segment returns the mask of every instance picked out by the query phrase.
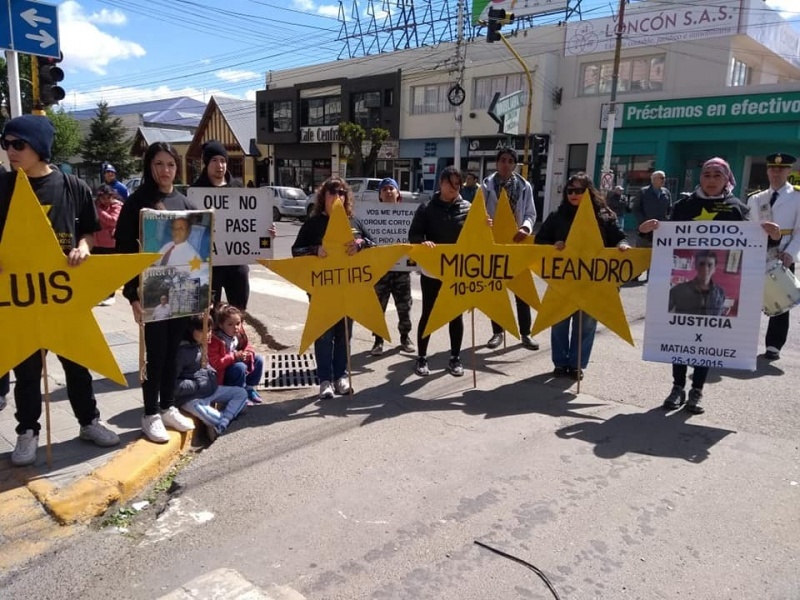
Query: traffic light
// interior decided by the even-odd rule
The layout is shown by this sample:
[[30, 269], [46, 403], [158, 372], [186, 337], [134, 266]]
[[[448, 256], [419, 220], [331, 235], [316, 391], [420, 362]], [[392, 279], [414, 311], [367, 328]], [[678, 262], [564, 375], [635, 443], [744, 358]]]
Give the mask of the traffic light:
[[513, 22], [514, 18], [514, 14], [508, 13], [503, 9], [499, 9], [489, 8], [488, 14], [487, 31], [487, 42], [491, 43], [502, 40], [500, 31], [503, 25]]
[[62, 54], [58, 58], [44, 57], [40, 56], [36, 57], [38, 70], [38, 87], [39, 89], [38, 108], [44, 109], [58, 103], [65, 98], [65, 90], [57, 84], [64, 80], [64, 73], [62, 69], [56, 65], [64, 59]]

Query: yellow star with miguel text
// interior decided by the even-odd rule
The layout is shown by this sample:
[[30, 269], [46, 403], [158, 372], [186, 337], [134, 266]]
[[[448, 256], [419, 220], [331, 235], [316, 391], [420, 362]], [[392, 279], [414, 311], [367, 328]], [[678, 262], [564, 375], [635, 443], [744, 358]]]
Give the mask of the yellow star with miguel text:
[[0, 373], [5, 373], [41, 349], [47, 349], [125, 386], [126, 381], [92, 312], [93, 307], [121, 285], [139, 274], [160, 256], [156, 253], [140, 254], [90, 256], [79, 266], [70, 266], [47, 217], [23, 172], [19, 170], [0, 245], [0, 329], [3, 333], [3, 351], [0, 355]]
[[619, 287], [624, 283], [637, 277], [649, 267], [651, 249], [630, 249], [622, 251], [618, 248], [605, 248], [591, 200], [587, 191], [583, 196], [565, 243], [564, 249], [559, 251], [553, 246], [536, 246], [542, 251], [530, 266], [548, 285], [534, 324], [532, 334], [536, 334], [564, 320], [577, 311], [582, 311], [593, 317], [633, 346], [633, 340], [619, 293]]
[[390, 341], [390, 337], [384, 314], [374, 288], [379, 279], [394, 266], [400, 258], [408, 253], [409, 246], [400, 244], [367, 248], [352, 255], [346, 253], [347, 244], [354, 240], [350, 224], [341, 202], [337, 200], [333, 206], [322, 245], [327, 254], [323, 259], [317, 256], [304, 256], [286, 259], [257, 260], [262, 264], [310, 294], [309, 309], [300, 344], [300, 353], [304, 352], [312, 343], [343, 318], [348, 317], [358, 322], [370, 331]]
[[698, 221], [714, 221], [719, 212], [708, 211], [703, 207], [700, 215], [696, 216], [693, 220]]
[[533, 245], [521, 244], [497, 244], [487, 221], [487, 214], [483, 195], [479, 191], [474, 200], [456, 244], [438, 244], [432, 248], [422, 244], [414, 246], [409, 256], [422, 267], [427, 275], [443, 282], [423, 335], [427, 336], [468, 310], [476, 308], [518, 338], [517, 328], [508, 293], [509, 285], [521, 273], [526, 270], [538, 250]]
[[[509, 244], [516, 243], [512, 240], [519, 230], [517, 222], [509, 202], [505, 189], [502, 189], [498, 201], [498, 205], [493, 219], [492, 232], [496, 243], [503, 244]], [[509, 290], [533, 308], [537, 310], [541, 302], [530, 270], [526, 268], [510, 281], [507, 286]], [[532, 244], [534, 238], [529, 236], [522, 244]], [[482, 188], [478, 188], [477, 194], [482, 194]]]

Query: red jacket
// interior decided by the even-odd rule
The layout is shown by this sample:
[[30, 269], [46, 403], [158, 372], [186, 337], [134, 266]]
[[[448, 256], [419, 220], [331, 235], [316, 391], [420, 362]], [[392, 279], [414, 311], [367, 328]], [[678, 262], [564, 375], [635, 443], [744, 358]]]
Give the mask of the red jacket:
[[[225, 371], [228, 367], [236, 362], [235, 353], [228, 350], [224, 340], [217, 336], [216, 333], [211, 336], [208, 347], [208, 360], [210, 365], [216, 370], [218, 383], [223, 385]], [[237, 351], [248, 351], [255, 355], [255, 349], [250, 343], [244, 331], [238, 336]], [[248, 375], [252, 370], [254, 365], [252, 359], [246, 362]]]
[[116, 245], [115, 237], [114, 237], [118, 219], [123, 205], [123, 203], [115, 199], [107, 206], [103, 205], [99, 200], [95, 200], [95, 205], [101, 227], [100, 231], [94, 233], [94, 241], [96, 247], [114, 249]]

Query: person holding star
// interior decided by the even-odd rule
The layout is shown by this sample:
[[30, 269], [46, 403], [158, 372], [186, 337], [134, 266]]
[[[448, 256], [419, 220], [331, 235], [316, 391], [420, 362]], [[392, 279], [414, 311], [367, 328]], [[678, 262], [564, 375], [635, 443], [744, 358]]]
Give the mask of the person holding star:
[[[350, 224], [353, 239], [347, 243], [346, 252], [351, 256], [363, 249], [377, 245], [361, 221], [353, 215], [353, 193], [345, 181], [336, 175], [325, 181], [318, 189], [310, 217], [302, 226], [292, 247], [292, 256], [314, 256], [325, 258], [327, 254], [323, 242], [334, 204], [339, 201], [344, 209]], [[332, 399], [335, 395], [350, 395], [354, 393], [348, 381], [347, 372], [350, 338], [352, 331], [352, 320], [345, 318], [339, 321], [314, 342], [318, 376], [320, 381], [319, 399]]]
[[[557, 210], [550, 214], [541, 227], [534, 240], [534, 244], [549, 244], [562, 251], [566, 246], [566, 241], [582, 201], [589, 200], [592, 204], [604, 247], [627, 251], [630, 247], [625, 234], [619, 226], [614, 212], [605, 205], [587, 173], [580, 172], [570, 177], [563, 191], [562, 201]], [[571, 377], [577, 380], [583, 379], [583, 374], [588, 365], [596, 332], [597, 320], [584, 312], [579, 311], [551, 327], [551, 354], [554, 367], [553, 376], [558, 377]]]
[[[736, 183], [728, 162], [721, 158], [715, 157], [705, 161], [702, 167], [699, 184], [691, 194], [677, 202], [671, 216], [670, 221], [693, 221], [704, 220], [727, 221], [741, 221], [748, 220], [750, 209], [732, 193]], [[688, 365], [672, 364], [673, 387], [663, 404], [664, 410], [677, 410], [685, 404], [685, 409], [692, 414], [701, 414], [706, 411], [701, 404], [704, 386], [709, 372], [709, 367], [694, 366], [691, 387], [687, 396], [684, 389], [687, 381]], [[659, 225], [658, 219], [649, 219], [639, 224], [639, 231], [646, 234], [655, 231]], [[761, 226], [772, 239], [780, 239], [780, 229], [775, 223], [765, 222]]]
[[[172, 319], [155, 320], [144, 324], [144, 339], [146, 354], [146, 377], [142, 384], [144, 411], [141, 424], [144, 435], [151, 441], [158, 443], [167, 443], [170, 439], [165, 427], [181, 432], [194, 429], [193, 421], [180, 413], [174, 405], [174, 392], [177, 375], [176, 356], [188, 322], [188, 317]], [[140, 211], [146, 209], [182, 211], [197, 209], [195, 205], [173, 187], [180, 155], [169, 143], [155, 142], [149, 146], [144, 155], [142, 183], [125, 203], [120, 215], [116, 231], [116, 249], [119, 254], [139, 252]], [[143, 310], [139, 293], [139, 276], [128, 282], [123, 289], [123, 296], [130, 301], [134, 319], [139, 324], [143, 324]]]
[[[7, 121], [0, 139], [0, 146], [7, 151], [12, 171], [0, 174], [0, 239], [5, 228], [18, 171], [24, 171], [40, 204], [48, 209], [47, 214], [53, 231], [65, 255], [70, 269], [76, 269], [90, 258], [95, 233], [100, 227], [91, 192], [87, 185], [72, 175], [66, 175], [49, 164], [55, 135], [55, 127], [46, 116], [24, 115]], [[43, 353], [38, 350], [13, 369], [16, 377], [15, 394], [18, 439], [10, 460], [15, 467], [35, 464], [42, 407], [41, 381], [43, 369]], [[73, 412], [80, 424], [80, 438], [105, 447], [119, 445], [119, 437], [102, 423], [93, 390], [91, 372], [83, 366], [59, 356], [65, 373], [67, 393]]]

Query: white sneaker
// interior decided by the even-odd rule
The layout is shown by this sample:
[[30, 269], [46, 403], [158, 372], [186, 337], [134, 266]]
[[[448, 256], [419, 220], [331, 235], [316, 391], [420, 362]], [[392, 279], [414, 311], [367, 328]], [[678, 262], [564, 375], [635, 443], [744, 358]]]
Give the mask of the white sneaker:
[[176, 407], [172, 406], [166, 410], [161, 412], [161, 416], [164, 426], [180, 432], [186, 432], [195, 429], [193, 420], [184, 416]]
[[12, 465], [17, 466], [27, 466], [35, 463], [38, 446], [38, 435], [34, 434], [34, 430], [27, 430], [25, 433], [18, 436], [15, 448], [11, 456]]
[[120, 442], [118, 435], [109, 429], [99, 418], [95, 418], [92, 423], [86, 426], [81, 426], [79, 436], [80, 440], [90, 441], [98, 446], [105, 447], [117, 446]]
[[347, 377], [344, 377], [337, 379], [334, 385], [334, 392], [339, 395], [352, 395], [353, 391], [349, 384], [349, 381]]
[[170, 440], [169, 435], [164, 426], [161, 415], [157, 414], [155, 415], [143, 415], [141, 424], [144, 435], [151, 441], [157, 443], [166, 443]]
[[320, 385], [320, 389], [319, 398], [322, 399], [330, 399], [334, 397], [334, 391], [332, 385], [330, 381], [322, 381]]
[[115, 301], [115, 297], [111, 296], [113, 297], [106, 298], [97, 305], [100, 306], [105, 307], [114, 305], [116, 300]]
[[7, 401], [5, 396], [0, 396], [0, 411], [2, 411], [7, 405]]

